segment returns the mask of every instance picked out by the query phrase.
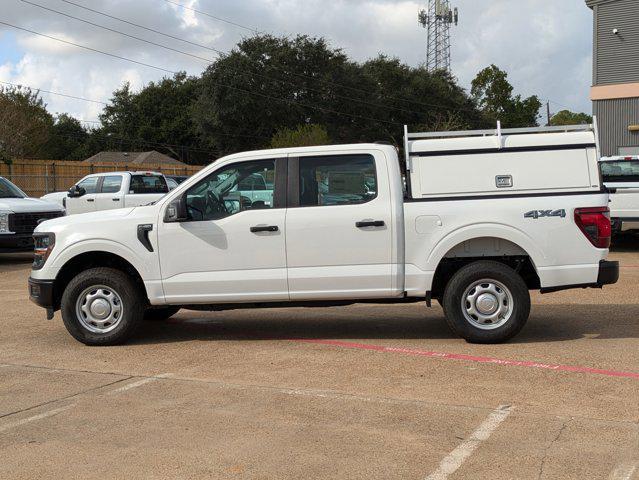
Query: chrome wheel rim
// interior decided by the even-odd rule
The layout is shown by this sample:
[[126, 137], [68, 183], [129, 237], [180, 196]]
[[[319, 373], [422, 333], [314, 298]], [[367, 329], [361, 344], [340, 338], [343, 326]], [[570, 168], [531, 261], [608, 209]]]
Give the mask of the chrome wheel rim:
[[76, 314], [80, 322], [84, 328], [93, 333], [103, 334], [112, 331], [120, 324], [124, 311], [122, 301], [118, 293], [110, 287], [102, 285], [97, 285], [85, 289], [78, 297], [76, 303]]
[[498, 328], [504, 325], [511, 317], [514, 305], [513, 297], [509, 289], [501, 283], [492, 279], [482, 279], [471, 284], [464, 292], [461, 299], [461, 308], [465, 318], [472, 326], [485, 330], [490, 330]]

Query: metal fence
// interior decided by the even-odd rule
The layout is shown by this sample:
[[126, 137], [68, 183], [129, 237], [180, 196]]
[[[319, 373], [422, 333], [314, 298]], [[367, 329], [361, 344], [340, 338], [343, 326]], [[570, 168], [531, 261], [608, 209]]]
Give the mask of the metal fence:
[[94, 173], [103, 173], [115, 171], [155, 171], [170, 175], [179, 175], [190, 176], [199, 171], [202, 166], [192, 166], [182, 167], [162, 164], [148, 165], [85, 164], [80, 162], [68, 161], [24, 160], [18, 160], [9, 165], [0, 163], [0, 175], [6, 178], [15, 184], [31, 197], [39, 197], [48, 193], [67, 190], [85, 176]]

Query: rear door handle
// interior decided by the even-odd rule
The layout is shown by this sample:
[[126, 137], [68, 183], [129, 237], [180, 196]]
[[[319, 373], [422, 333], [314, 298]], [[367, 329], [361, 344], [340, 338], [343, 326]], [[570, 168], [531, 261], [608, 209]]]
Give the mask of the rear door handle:
[[386, 222], [382, 221], [360, 221], [355, 223], [357, 228], [376, 227], [384, 227]]
[[279, 230], [278, 226], [254, 226], [250, 228], [251, 233], [270, 232], [275, 232], [279, 231]]
[[92, 199], [87, 199], [87, 202], [93, 202], [96, 200]]

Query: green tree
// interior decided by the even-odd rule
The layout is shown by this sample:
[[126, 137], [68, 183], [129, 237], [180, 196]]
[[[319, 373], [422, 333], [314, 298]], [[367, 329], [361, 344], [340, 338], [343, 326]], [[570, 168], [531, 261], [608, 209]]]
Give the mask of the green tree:
[[276, 133], [271, 140], [271, 148], [280, 148], [297, 147], [325, 145], [330, 144], [330, 139], [327, 131], [323, 126], [314, 124], [300, 126], [295, 129], [283, 128]]
[[55, 122], [51, 127], [48, 141], [43, 147], [43, 154], [47, 159], [60, 160], [82, 160], [89, 156], [87, 149], [87, 143], [89, 135], [87, 131], [77, 119], [67, 114], [62, 114], [56, 117]]
[[102, 141], [111, 149], [124, 150], [148, 150], [155, 149], [182, 161], [196, 163], [211, 160], [211, 154], [202, 148], [199, 135], [193, 122], [192, 109], [197, 97], [198, 79], [179, 72], [172, 78], [165, 78], [157, 82], [151, 82], [138, 93], [133, 92], [128, 82], [116, 91], [100, 117], [103, 127], [94, 133], [94, 138], [102, 137]]
[[508, 74], [496, 66], [492, 65], [479, 72], [471, 85], [471, 94], [486, 117], [493, 122], [500, 120], [503, 126], [513, 128], [519, 127], [538, 126], [539, 111], [542, 105], [538, 97], [534, 96], [522, 99], [521, 95], [513, 95], [513, 87], [508, 81]]
[[15, 87], [5, 88], [0, 88], [0, 149], [3, 153], [3, 158], [12, 160], [18, 158], [31, 158], [40, 156], [49, 136], [50, 129], [53, 123], [53, 118], [48, 112], [42, 99], [37, 91]]
[[572, 112], [568, 110], [562, 110], [551, 117], [550, 124], [554, 126], [576, 125], [585, 124], [591, 124], [593, 121], [593, 117], [585, 113], [578, 113]]
[[264, 147], [278, 131], [284, 128], [295, 129], [300, 125], [315, 124], [324, 126], [331, 140], [338, 143], [384, 140], [401, 145], [402, 125], [434, 125], [450, 112], [456, 115], [464, 125], [475, 127], [485, 125], [486, 121], [473, 102], [449, 74], [442, 72], [431, 73], [422, 68], [411, 68], [397, 59], [380, 56], [362, 64], [352, 61], [339, 49], [330, 48], [324, 39], [299, 36], [291, 39], [262, 35], [243, 40], [233, 52], [210, 65], [201, 78], [199, 97], [194, 110], [194, 118], [202, 138], [210, 148], [226, 153]]

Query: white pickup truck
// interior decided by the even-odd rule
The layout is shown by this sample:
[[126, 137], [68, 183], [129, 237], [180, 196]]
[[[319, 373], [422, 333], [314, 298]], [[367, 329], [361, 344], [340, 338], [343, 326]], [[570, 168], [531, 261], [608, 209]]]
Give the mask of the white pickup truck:
[[611, 201], [610, 205], [613, 233], [639, 231], [639, 156], [631, 156], [619, 157], [602, 157], [600, 162], [602, 177], [604, 184], [611, 192], [610, 197]]
[[170, 191], [165, 178], [161, 173], [151, 172], [110, 172], [91, 174], [82, 179], [67, 192], [56, 192], [40, 197], [44, 200], [57, 202], [64, 207], [68, 215], [144, 205], [156, 201]]
[[[47, 309], [48, 319], [59, 309], [68, 332], [84, 344], [101, 345], [123, 343], [146, 318], [165, 319], [181, 308], [220, 310], [229, 308], [336, 305], [360, 302], [394, 303], [438, 300], [453, 331], [470, 342], [494, 343], [508, 340], [522, 330], [530, 311], [529, 289], [549, 292], [572, 288], [600, 287], [618, 281], [619, 263], [606, 261], [611, 233], [607, 192], [601, 188], [594, 131], [588, 127], [556, 128], [406, 135], [406, 190], [396, 148], [380, 144], [339, 145], [247, 152], [223, 157], [188, 180], [153, 205], [46, 221], [35, 231], [36, 257], [29, 281], [30, 299]], [[274, 180], [269, 200], [238, 201], [237, 186], [254, 174]]]
[[34, 247], [33, 238], [33, 233], [38, 223], [45, 220], [64, 216], [65, 212], [60, 206], [54, 203], [28, 197], [24, 192], [11, 182], [3, 177], [0, 177], [0, 253], [32, 252]]

